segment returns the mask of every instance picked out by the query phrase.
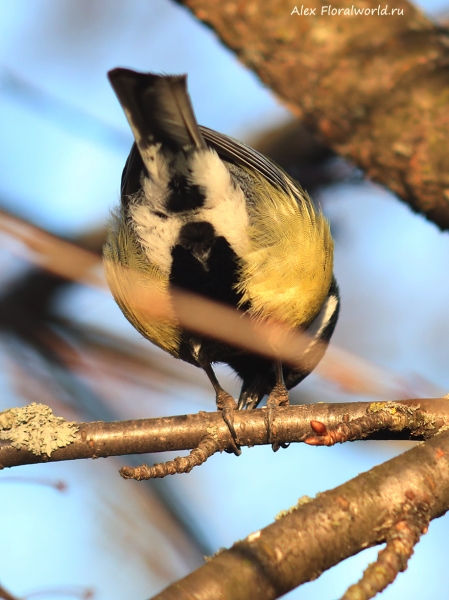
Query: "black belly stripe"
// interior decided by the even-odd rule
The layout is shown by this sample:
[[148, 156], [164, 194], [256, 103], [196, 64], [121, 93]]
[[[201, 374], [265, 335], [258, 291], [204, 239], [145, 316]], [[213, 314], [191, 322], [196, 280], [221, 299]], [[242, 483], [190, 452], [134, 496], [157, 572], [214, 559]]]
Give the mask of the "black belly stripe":
[[166, 205], [168, 211], [175, 213], [198, 209], [204, 205], [205, 201], [205, 193], [201, 186], [191, 183], [185, 173], [176, 173], [171, 176], [168, 186], [170, 193]]
[[242, 296], [235, 289], [238, 280], [238, 258], [226, 239], [222, 236], [217, 236], [212, 225], [206, 222], [192, 222], [184, 225], [181, 229], [178, 241], [172, 251], [172, 265], [170, 275], [170, 282], [174, 285], [215, 300], [236, 307]]

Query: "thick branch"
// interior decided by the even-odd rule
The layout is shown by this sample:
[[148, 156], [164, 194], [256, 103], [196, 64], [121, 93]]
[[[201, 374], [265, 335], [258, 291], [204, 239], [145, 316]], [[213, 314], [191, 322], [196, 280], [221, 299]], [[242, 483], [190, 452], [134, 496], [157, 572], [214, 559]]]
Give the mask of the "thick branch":
[[[420, 11], [405, 0], [395, 0], [394, 8], [404, 12], [386, 15], [323, 14], [323, 9], [346, 9], [350, 12], [354, 0], [337, 0], [330, 3], [312, 0], [306, 6], [316, 11], [316, 17], [291, 14], [295, 4], [287, 0], [255, 0], [243, 2], [238, 0], [177, 0], [191, 9], [198, 18], [211, 26], [230, 49], [289, 105], [293, 112], [320, 134], [325, 143], [364, 169], [371, 178], [389, 187], [415, 210], [423, 213], [443, 229], [449, 228], [449, 155], [446, 148], [449, 135], [448, 101], [449, 91], [447, 72], [449, 61], [449, 40], [447, 31], [429, 21]], [[354, 6], [359, 9], [378, 9], [378, 0], [365, 0]]]
[[[26, 464], [143, 453], [190, 450], [197, 447], [206, 436], [213, 436], [217, 443], [217, 449], [221, 451], [232, 446], [229, 431], [219, 412], [201, 412], [197, 414], [162, 418], [111, 422], [78, 423], [79, 429], [74, 435], [74, 442], [53, 452], [50, 457], [43, 455], [37, 456], [26, 450], [18, 450], [6, 440], [0, 440], [0, 466], [4, 468]], [[318, 420], [331, 430], [349, 417], [353, 420], [364, 416], [371, 407], [381, 408], [389, 403], [359, 403], [302, 405], [279, 408], [276, 412], [277, 437], [280, 443], [301, 442], [314, 435], [309, 422]], [[369, 439], [428, 439], [449, 425], [449, 399], [435, 399], [404, 400], [400, 404], [411, 408], [409, 416], [405, 422], [403, 414], [398, 415], [398, 420], [387, 429], [364, 436]], [[235, 427], [242, 446], [267, 445], [266, 408], [249, 411], [237, 411], [235, 415]]]
[[253, 533], [227, 551], [222, 551], [199, 569], [155, 596], [153, 600], [185, 600], [193, 598], [231, 600], [273, 600], [301, 584], [316, 578], [325, 570], [368, 547], [381, 543], [391, 538], [391, 533], [405, 522], [416, 522], [424, 533], [426, 529], [424, 523], [445, 513], [449, 507], [449, 431], [444, 433], [330, 491], [321, 494], [312, 501], [300, 500], [300, 505], [263, 530]]

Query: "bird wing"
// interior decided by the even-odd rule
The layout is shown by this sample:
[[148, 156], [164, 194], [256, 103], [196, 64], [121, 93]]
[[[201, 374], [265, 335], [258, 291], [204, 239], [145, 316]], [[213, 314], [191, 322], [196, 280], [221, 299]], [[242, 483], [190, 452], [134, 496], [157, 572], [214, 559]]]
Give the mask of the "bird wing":
[[282, 169], [273, 162], [257, 151], [250, 147], [230, 137], [203, 126], [198, 126], [208, 146], [214, 149], [221, 158], [227, 159], [240, 165], [259, 172], [271, 183], [275, 186], [280, 188], [287, 193], [293, 193], [297, 196], [300, 189]]

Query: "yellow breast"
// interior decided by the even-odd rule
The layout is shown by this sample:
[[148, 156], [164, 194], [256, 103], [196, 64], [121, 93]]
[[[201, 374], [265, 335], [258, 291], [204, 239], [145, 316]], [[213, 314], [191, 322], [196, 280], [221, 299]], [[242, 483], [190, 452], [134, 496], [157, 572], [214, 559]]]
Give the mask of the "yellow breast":
[[242, 295], [241, 303], [251, 302], [250, 314], [258, 318], [273, 318], [295, 328], [310, 323], [318, 313], [328, 293], [331, 284], [333, 268], [333, 243], [328, 222], [320, 211], [315, 209], [308, 195], [300, 189], [297, 196], [267, 186], [260, 175], [260, 181], [255, 181], [257, 200], [253, 205], [248, 205], [250, 220], [248, 231], [248, 250], [242, 258], [238, 290]]
[[[104, 249], [103, 254], [107, 281], [115, 300], [130, 323], [147, 339], [172, 355], [178, 357], [181, 333], [180, 329], [172, 319], [162, 318], [155, 319], [142, 303], [142, 297], [147, 298], [150, 303], [152, 294], [169, 306], [170, 300], [168, 289], [168, 279], [156, 265], [150, 263], [141, 248], [121, 212], [117, 211], [111, 218], [108, 237]], [[137, 299], [136, 288], [144, 292]]]

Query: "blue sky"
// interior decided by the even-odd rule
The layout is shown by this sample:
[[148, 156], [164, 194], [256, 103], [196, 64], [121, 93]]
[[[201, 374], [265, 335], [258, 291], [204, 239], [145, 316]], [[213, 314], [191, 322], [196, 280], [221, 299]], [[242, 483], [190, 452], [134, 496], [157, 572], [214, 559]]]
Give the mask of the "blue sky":
[[[242, 139], [289, 117], [272, 93], [184, 9], [167, 0], [0, 0], [0, 201], [3, 206], [56, 233], [71, 235], [103, 224], [118, 199], [120, 176], [132, 140], [124, 115], [106, 79], [106, 71], [116, 66], [170, 73], [188, 73], [190, 92], [199, 122]], [[0, 580], [16, 594], [60, 584], [93, 586], [99, 599], [146, 598], [191, 568], [173, 541], [164, 537], [156, 500], [146, 496], [136, 483], [124, 482], [116, 475], [117, 463], [104, 460], [30, 467], [8, 472], [65, 479], [70, 489], [63, 495], [48, 487], [5, 482], [0, 488], [0, 503], [3, 520]], [[447, 368], [449, 331], [447, 270], [449, 239], [388, 194], [367, 182], [357, 186], [340, 185], [324, 191], [329, 218], [342, 230], [336, 245], [336, 272], [342, 292], [342, 313], [335, 343], [398, 374], [431, 383], [449, 392]], [[326, 450], [295, 445], [274, 455], [269, 448], [245, 449], [240, 458], [221, 454], [187, 476], [173, 477], [167, 485], [215, 550], [270, 523], [278, 512], [296, 503], [297, 499], [335, 486], [406, 449], [408, 444], [356, 443]], [[445, 517], [433, 523], [417, 548], [409, 569], [381, 598], [440, 598], [449, 576], [443, 562], [449, 526]], [[78, 289], [65, 297], [64, 308], [84, 322], [99, 324], [147, 346], [131, 329], [111, 299], [89, 290]], [[357, 578], [377, 552], [372, 548], [287, 596], [298, 600], [312, 597], [335, 598]], [[212, 392], [183, 390], [168, 394], [160, 414], [179, 414], [214, 408]], [[10, 362], [0, 351], [2, 407], [24, 402], [8, 376]], [[304, 384], [304, 390], [319, 389], [325, 401], [342, 398], [332, 387], [313, 375]], [[18, 263], [0, 248], [6, 272]], [[442, 10], [444, 2], [422, 4], [427, 12]], [[123, 418], [130, 414], [123, 398]], [[164, 556], [165, 570], [158, 561], [158, 555]]]

